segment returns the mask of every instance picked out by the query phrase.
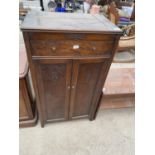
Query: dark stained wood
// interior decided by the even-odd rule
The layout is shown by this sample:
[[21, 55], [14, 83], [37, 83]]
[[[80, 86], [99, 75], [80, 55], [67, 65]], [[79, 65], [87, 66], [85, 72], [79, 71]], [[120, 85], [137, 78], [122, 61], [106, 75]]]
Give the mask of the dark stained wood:
[[43, 32], [45, 33], [39, 32], [33, 32], [29, 33], [29, 36], [30, 40], [34, 41], [35, 40], [43, 41], [47, 40], [54, 41], [58, 41], [63, 40], [61, 41], [68, 40], [75, 40], [82, 41], [80, 40], [95, 41], [114, 41], [115, 38], [113, 34], [109, 35], [111, 34], [104, 34], [106, 35], [99, 34], [95, 34], [79, 33], [57, 33], [51, 32], [53, 33], [47, 32]]
[[[98, 80], [101, 75], [102, 74], [104, 74], [105, 70], [102, 70], [102, 72], [101, 71], [102, 67], [105, 66], [106, 60], [102, 59], [88, 59], [86, 60], [74, 60], [73, 63], [72, 85], [71, 99], [70, 114], [70, 118], [75, 118], [80, 116], [89, 117], [90, 115], [90, 109], [92, 104], [93, 104], [92, 102], [95, 95], [96, 90], [96, 86], [98, 82]], [[105, 67], [103, 68], [107, 69]], [[103, 80], [102, 82], [104, 82]]]
[[30, 89], [30, 87], [28, 79], [29, 79], [28, 72], [28, 65], [26, 56], [25, 51], [20, 51], [20, 59], [19, 76], [19, 127], [26, 127], [33, 126], [35, 125], [37, 120], [37, 115], [34, 100], [32, 97]]
[[43, 110], [43, 107], [41, 105], [38, 93], [38, 89], [37, 84], [35, 77], [36, 76], [35, 71], [35, 67], [32, 61], [32, 58], [30, 46], [29, 37], [27, 32], [23, 32], [23, 36], [25, 44], [27, 55], [29, 65], [30, 71], [31, 69], [31, 74], [32, 82], [35, 93], [35, 97], [37, 98], [35, 98], [38, 114], [39, 112], [40, 123], [41, 121], [41, 126], [44, 127], [45, 121], [44, 123], [45, 118], [44, 120]]
[[30, 119], [22, 121], [19, 122], [19, 126], [20, 128], [31, 127], [35, 126], [37, 123], [38, 116], [37, 118], [38, 114], [37, 116], [37, 111], [35, 108], [34, 117], [31, 119]]
[[[119, 42], [120, 37], [118, 34], [115, 39], [115, 42], [113, 48], [111, 57], [108, 59], [107, 60], [106, 64], [102, 67], [102, 71], [104, 70], [104, 73], [100, 75], [99, 79], [98, 80], [97, 89], [94, 99], [93, 103], [95, 104], [93, 106], [92, 104], [91, 111], [91, 116], [88, 118], [91, 120], [95, 119], [97, 115], [100, 105], [101, 96], [104, 95], [101, 90], [103, 87], [107, 76], [111, 65], [113, 59], [118, 45], [118, 40]], [[104, 69], [105, 67], [107, 69]]]
[[44, 121], [59, 120], [67, 120], [68, 118], [69, 97], [70, 91], [71, 70], [71, 60], [34, 60], [36, 72], [37, 76], [36, 77], [38, 87], [39, 95], [40, 100], [44, 107], [43, 114], [44, 112]]
[[26, 84], [24, 79], [20, 79], [19, 86], [19, 121], [28, 120], [26, 119], [31, 119], [33, 118], [33, 114], [31, 105], [29, 97], [27, 90]]
[[28, 127], [35, 126], [37, 122], [37, 113], [34, 101], [32, 102], [28, 89], [26, 77], [25, 78], [21, 78], [19, 81], [19, 127]]
[[36, 96], [37, 106], [42, 127], [49, 122], [67, 120], [86, 117], [93, 121], [98, 111], [100, 95], [102, 94], [102, 89], [115, 52], [117, 47], [119, 39], [122, 31], [102, 16], [98, 15], [73, 14], [41, 13], [37, 12], [35, 13], [29, 13], [25, 19], [21, 28], [23, 32], [30, 69], [32, 73], [32, 78]]
[[112, 48], [113, 48], [113, 41], [106, 42], [100, 41], [101, 42], [93, 41], [73, 41], [69, 40], [65, 41], [48, 41], [43, 40], [45, 41], [30, 41], [30, 42], [32, 49], [32, 55], [35, 56], [62, 56], [60, 57], [67, 56], [102, 56], [106, 55], [110, 57]]

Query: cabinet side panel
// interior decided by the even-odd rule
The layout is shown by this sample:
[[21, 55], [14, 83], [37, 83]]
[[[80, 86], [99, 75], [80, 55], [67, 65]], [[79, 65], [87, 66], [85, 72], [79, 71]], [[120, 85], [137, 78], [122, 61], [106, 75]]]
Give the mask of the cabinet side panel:
[[33, 118], [33, 115], [31, 103], [28, 93], [27, 87], [26, 86], [25, 79], [20, 79], [19, 82], [19, 119], [20, 121], [25, 120], [27, 120]]
[[24, 99], [23, 95], [20, 89], [19, 92], [19, 120], [28, 119], [28, 114], [27, 110]]

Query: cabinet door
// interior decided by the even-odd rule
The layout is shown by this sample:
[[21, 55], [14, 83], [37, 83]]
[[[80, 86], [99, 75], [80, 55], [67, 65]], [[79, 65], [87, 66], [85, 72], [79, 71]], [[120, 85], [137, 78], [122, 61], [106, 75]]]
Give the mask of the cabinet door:
[[91, 110], [92, 108], [95, 112], [96, 110], [96, 104], [98, 101], [101, 94], [103, 85], [105, 80], [105, 77], [109, 63], [108, 59], [90, 59], [88, 60], [73, 60], [72, 87], [71, 96], [70, 115], [70, 119], [83, 117], [87, 117], [91, 119]]
[[37, 87], [39, 96], [39, 100], [41, 105], [41, 107], [43, 110], [43, 116], [44, 122], [47, 122], [61, 120], [67, 120], [68, 118], [69, 99], [70, 89], [71, 68], [72, 62], [71, 60], [63, 60], [47, 59], [44, 59], [40, 60], [34, 60], [35, 68], [35, 76], [37, 83]]

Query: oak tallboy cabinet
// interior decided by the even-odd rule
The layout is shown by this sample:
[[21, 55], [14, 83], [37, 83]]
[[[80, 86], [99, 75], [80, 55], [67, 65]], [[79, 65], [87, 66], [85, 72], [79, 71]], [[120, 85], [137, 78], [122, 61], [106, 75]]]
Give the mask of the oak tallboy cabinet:
[[92, 121], [95, 117], [99, 106], [99, 102], [103, 86], [115, 52], [120, 36], [122, 33], [120, 29], [114, 25], [107, 19], [104, 16], [98, 15], [71, 13], [60, 13], [38, 12], [29, 12], [23, 21], [21, 28], [24, 37], [30, 69], [32, 74], [32, 78], [36, 96], [38, 112], [42, 127], [48, 122], [68, 120], [80, 118], [88, 118]]

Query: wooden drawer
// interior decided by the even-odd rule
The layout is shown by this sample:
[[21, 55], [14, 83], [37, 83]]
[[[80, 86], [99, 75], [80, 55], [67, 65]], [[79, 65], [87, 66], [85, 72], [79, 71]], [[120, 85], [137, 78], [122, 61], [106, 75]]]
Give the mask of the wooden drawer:
[[54, 33], [31, 32], [29, 35], [31, 48], [32, 56], [80, 56], [106, 56], [110, 57], [114, 42], [115, 35], [109, 35], [86, 34], [77, 34], [79, 33], [67, 34]]
[[53, 41], [47, 40], [45, 41], [35, 40], [30, 42], [32, 50], [32, 55], [35, 56], [105, 56], [103, 55], [110, 56], [111, 54], [111, 53], [113, 46], [113, 42], [109, 41], [104, 42], [100, 41], [78, 41], [72, 40], [62, 41]]

